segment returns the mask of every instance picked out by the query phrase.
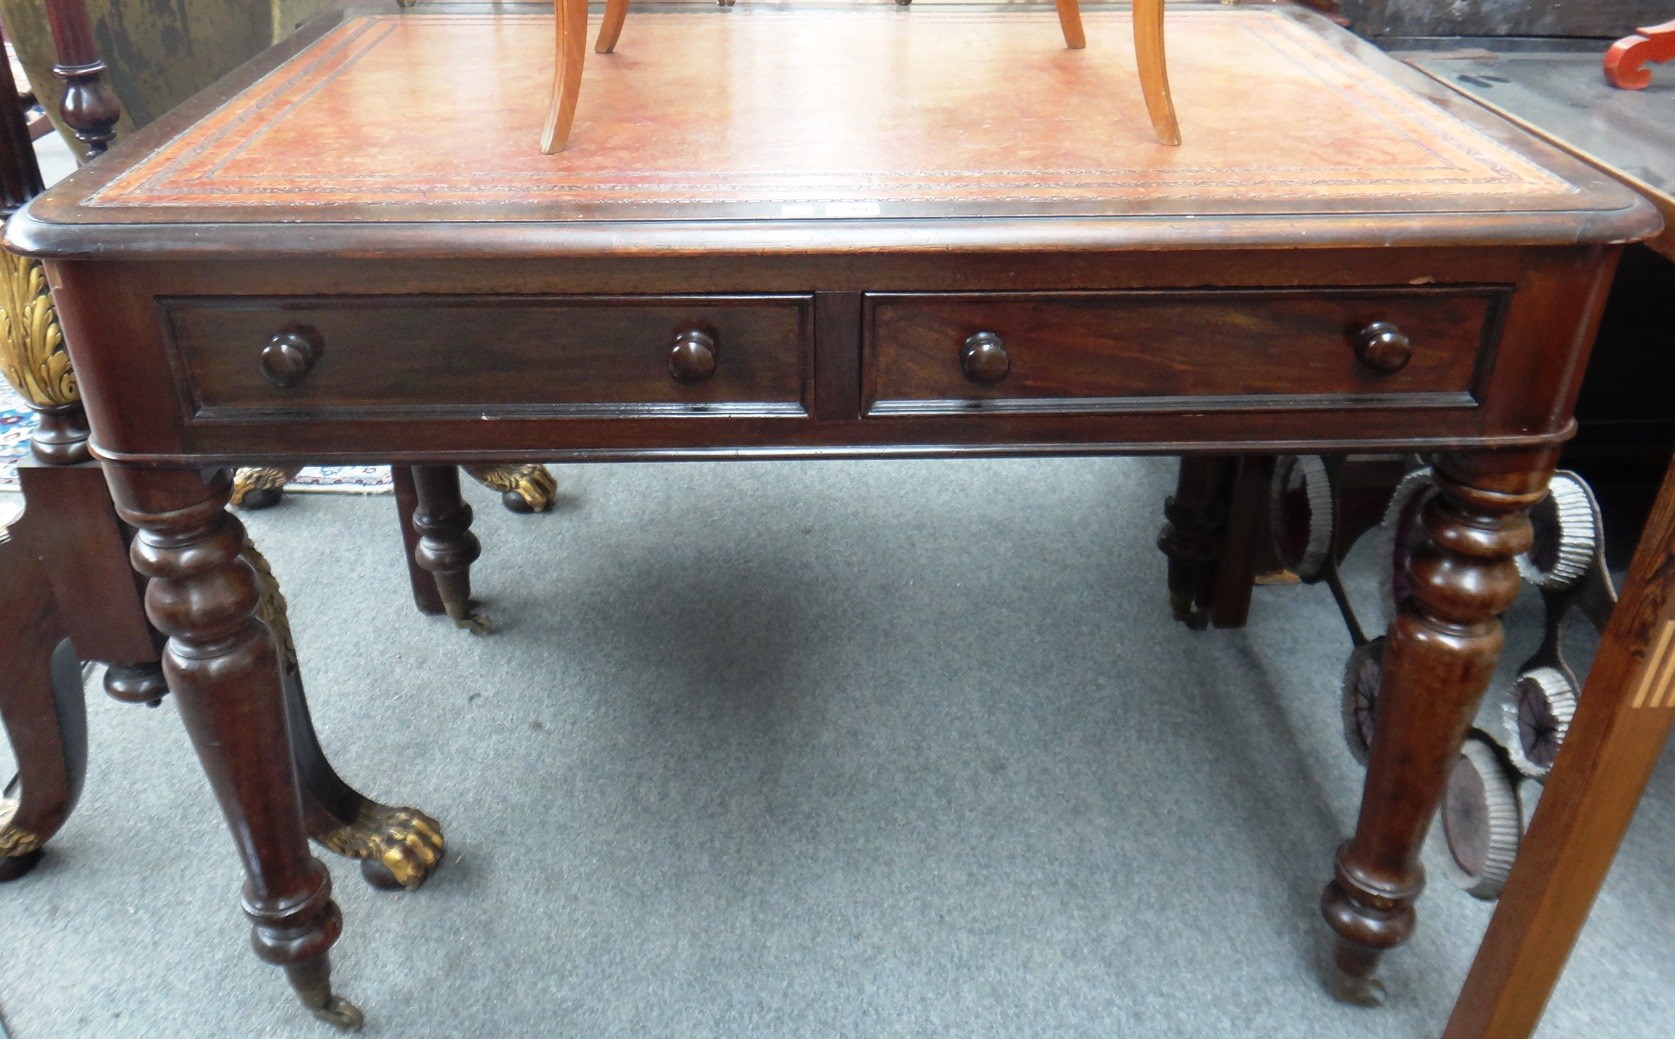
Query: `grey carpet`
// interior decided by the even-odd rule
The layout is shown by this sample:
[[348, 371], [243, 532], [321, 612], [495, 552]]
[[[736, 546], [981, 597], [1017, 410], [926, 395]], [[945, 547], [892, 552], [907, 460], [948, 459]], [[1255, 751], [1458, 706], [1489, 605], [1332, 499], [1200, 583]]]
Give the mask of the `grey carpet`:
[[[373, 893], [344, 862], [331, 861], [348, 926], [334, 956], [340, 989], [367, 1009], [369, 1036], [785, 1037], [870, 1036], [1420, 1037], [1438, 1033], [1489, 913], [1436, 873], [1414, 941], [1389, 959], [1390, 1005], [1373, 1013], [1334, 1005], [1316, 980], [1327, 943], [1314, 903], [1358, 798], [1359, 773], [1337, 735], [1336, 692], [1347, 640], [1323, 588], [1262, 588], [1245, 631], [1192, 633], [1168, 620], [1154, 535], [1172, 471], [1166, 460], [1097, 460], [561, 466], [562, 506], [552, 516], [514, 517], [473, 487], [485, 552], [475, 578], [501, 630], [476, 639], [411, 610], [389, 498], [301, 497], [248, 521], [288, 591], [316, 718], [342, 772], [373, 795], [422, 805], [445, 822], [451, 859], [419, 894]], [[329, 1036], [247, 950], [234, 855], [173, 711], [126, 707], [91, 697], [93, 765], [82, 805], [36, 873], [0, 890], [0, 1004], [15, 1038]], [[1665, 865], [1675, 841], [1675, 768], [1666, 760], [1547, 1019], [1545, 1037], [1664, 1037], [1675, 1019], [1675, 885]], [[1512, 657], [1533, 638], [1527, 603], [1514, 619]]]

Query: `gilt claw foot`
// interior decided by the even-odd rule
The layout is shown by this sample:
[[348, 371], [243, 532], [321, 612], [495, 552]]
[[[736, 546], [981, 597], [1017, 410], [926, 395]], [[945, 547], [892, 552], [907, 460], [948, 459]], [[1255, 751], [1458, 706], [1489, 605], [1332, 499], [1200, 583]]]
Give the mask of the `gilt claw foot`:
[[546, 466], [539, 464], [498, 464], [489, 466], [466, 466], [466, 470], [474, 479], [493, 490], [501, 492], [503, 506], [512, 512], [524, 514], [545, 512], [551, 508], [557, 495], [557, 480]]
[[423, 812], [413, 808], [392, 808], [379, 805], [365, 811], [354, 825], [341, 827], [318, 838], [320, 844], [334, 854], [362, 860], [362, 876], [374, 887], [386, 890], [417, 890], [437, 869], [444, 856], [444, 839], [439, 823]]
[[364, 1014], [356, 1005], [339, 996], [333, 995], [326, 1006], [310, 1008], [315, 1019], [328, 1023], [338, 1030], [346, 1032], [360, 1032], [364, 1024]]
[[1385, 1003], [1387, 996], [1387, 989], [1378, 978], [1357, 976], [1335, 968], [1332, 983], [1332, 995], [1339, 1002], [1363, 1008], [1377, 1008]]

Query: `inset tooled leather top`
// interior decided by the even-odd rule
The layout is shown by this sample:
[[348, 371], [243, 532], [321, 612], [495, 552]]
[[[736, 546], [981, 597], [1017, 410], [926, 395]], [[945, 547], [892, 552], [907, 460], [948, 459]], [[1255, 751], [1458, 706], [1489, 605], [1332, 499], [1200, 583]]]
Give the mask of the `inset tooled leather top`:
[[1463, 101], [1415, 92], [1422, 79], [1314, 15], [1283, 9], [1171, 8], [1167, 21], [1169, 68], [1185, 143], [1169, 148], [1154, 139], [1139, 89], [1127, 10], [1086, 10], [1087, 49], [1066, 50], [1052, 9], [634, 9], [614, 55], [589, 54], [569, 150], [544, 156], [537, 145], [553, 63], [552, 16], [409, 11], [351, 15], [197, 121], [126, 154], [111, 173], [73, 178], [33, 211], [38, 220], [77, 223], [795, 220], [898, 218], [1327, 215], [1387, 220], [1390, 214], [1556, 213], [1633, 208], [1633, 197]]

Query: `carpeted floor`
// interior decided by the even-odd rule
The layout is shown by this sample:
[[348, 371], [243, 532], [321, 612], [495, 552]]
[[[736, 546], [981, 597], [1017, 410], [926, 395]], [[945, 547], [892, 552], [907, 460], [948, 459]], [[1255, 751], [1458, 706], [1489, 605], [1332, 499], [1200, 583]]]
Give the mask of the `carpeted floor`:
[[[1165, 460], [1078, 460], [559, 467], [562, 505], [552, 516], [513, 517], [473, 486], [485, 551], [476, 581], [501, 630], [475, 639], [411, 610], [388, 498], [301, 497], [248, 521], [287, 588], [318, 722], [341, 769], [375, 795], [420, 804], [445, 822], [451, 859], [423, 892], [376, 894], [333, 860], [347, 928], [334, 956], [341, 990], [368, 1011], [367, 1035], [414, 1037], [662, 1037], [989, 1036], [1388, 1039], [1436, 1035], [1490, 911], [1436, 877], [1413, 942], [1389, 960], [1390, 1005], [1371, 1013], [1332, 1004], [1315, 980], [1326, 943], [1315, 905], [1333, 847], [1350, 829], [1360, 775], [1338, 738], [1337, 685], [1347, 642], [1324, 589], [1262, 588], [1249, 629], [1194, 634], [1168, 621], [1154, 536], [1172, 468]], [[247, 948], [234, 855], [174, 715], [91, 699], [94, 763], [81, 808], [34, 875], [0, 889], [0, 1003], [14, 1038], [327, 1036]], [[1675, 1019], [1674, 767], [1667, 758], [1548, 1018], [1545, 1037], [1665, 1037]], [[1527, 602], [1511, 625], [1514, 659], [1534, 640]]]

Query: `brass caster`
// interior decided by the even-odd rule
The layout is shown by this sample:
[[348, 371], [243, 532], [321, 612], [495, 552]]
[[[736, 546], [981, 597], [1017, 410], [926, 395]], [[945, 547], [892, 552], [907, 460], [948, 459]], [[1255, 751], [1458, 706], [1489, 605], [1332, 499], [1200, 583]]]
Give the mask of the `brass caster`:
[[333, 995], [325, 1007], [310, 1008], [315, 1019], [328, 1023], [338, 1030], [348, 1032], [360, 1032], [364, 1024], [364, 1014], [358, 1007], [340, 996]]
[[0, 857], [0, 883], [19, 879], [32, 871], [42, 858], [44, 848], [36, 848], [24, 854], [12, 856]]
[[486, 613], [476, 610], [472, 610], [463, 618], [452, 618], [457, 627], [467, 631], [471, 634], [479, 636], [490, 634], [494, 629], [492, 620]]
[[1387, 991], [1383, 983], [1376, 978], [1352, 975], [1339, 969], [1334, 969], [1332, 992], [1334, 999], [1345, 1004], [1365, 1008], [1378, 1008], [1386, 1002]]

